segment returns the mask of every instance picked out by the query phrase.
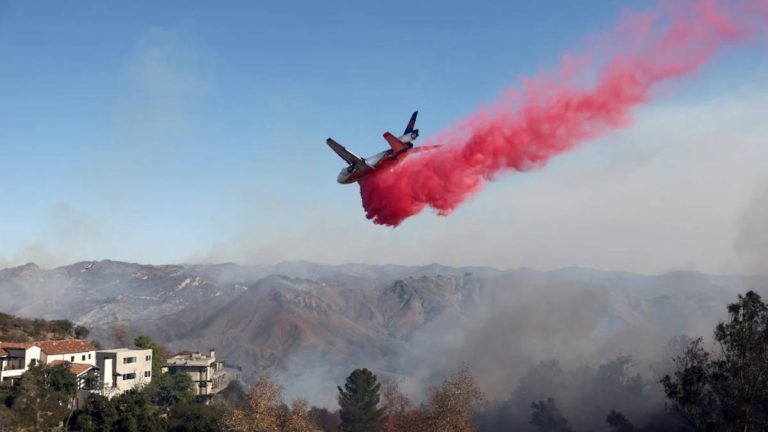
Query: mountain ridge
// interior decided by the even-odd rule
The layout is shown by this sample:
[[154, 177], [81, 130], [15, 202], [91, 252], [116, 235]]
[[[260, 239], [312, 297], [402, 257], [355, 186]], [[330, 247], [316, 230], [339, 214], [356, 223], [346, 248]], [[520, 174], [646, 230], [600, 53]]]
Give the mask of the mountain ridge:
[[723, 312], [723, 306], [735, 298], [736, 293], [767, 288], [766, 277], [710, 274], [686, 271], [647, 275], [570, 267], [547, 271], [528, 269], [499, 270], [487, 267], [413, 266], [357, 264], [326, 265], [297, 261], [270, 266], [242, 266], [230, 263], [153, 265], [104, 260], [80, 262], [47, 270], [30, 264], [0, 270], [1, 312], [30, 317], [69, 319], [92, 329], [91, 336], [106, 345], [115, 343], [114, 326], [126, 326], [134, 335], [145, 334], [175, 349], [205, 350], [213, 348], [231, 364], [242, 366], [248, 379], [262, 373], [298, 373], [315, 370], [334, 378], [359, 365], [375, 365], [379, 370], [396, 375], [420, 376], [418, 369], [427, 364], [446, 368], [458, 362], [476, 363], [490, 361], [476, 355], [485, 350], [500, 361], [526, 363], [560, 354], [559, 346], [574, 344], [572, 351], [588, 359], [623, 351], [642, 357], [630, 342], [636, 338], [653, 339], [658, 346], [676, 334], [702, 335]]

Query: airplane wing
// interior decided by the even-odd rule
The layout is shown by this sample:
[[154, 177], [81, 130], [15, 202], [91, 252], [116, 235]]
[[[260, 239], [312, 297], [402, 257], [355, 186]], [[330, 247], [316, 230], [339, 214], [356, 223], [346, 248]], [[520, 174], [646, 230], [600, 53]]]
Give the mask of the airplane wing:
[[410, 152], [415, 153], [419, 153], [426, 152], [438, 149], [439, 148], [443, 146], [441, 145], [426, 145], [422, 146], [417, 146], [413, 148], [412, 148]]
[[383, 135], [391, 147], [395, 154], [399, 153], [408, 148], [408, 145], [407, 145], [401, 141], [396, 137], [389, 132], [387, 132]]
[[363, 162], [363, 160], [349, 151], [344, 147], [329, 137], [326, 141], [327, 145], [332, 149], [344, 160], [351, 165], [355, 165]]

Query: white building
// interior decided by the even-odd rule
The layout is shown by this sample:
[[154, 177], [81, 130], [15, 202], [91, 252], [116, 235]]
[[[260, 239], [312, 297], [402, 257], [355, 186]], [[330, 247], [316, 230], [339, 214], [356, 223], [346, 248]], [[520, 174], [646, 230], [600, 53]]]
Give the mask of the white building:
[[40, 361], [41, 353], [41, 349], [32, 342], [25, 343], [9, 342], [0, 342], [0, 382], [8, 379], [17, 381], [30, 365], [37, 365]]
[[16, 342], [0, 342], [0, 382], [6, 379], [18, 380], [25, 371], [31, 366], [41, 364], [45, 365], [62, 361], [74, 364], [81, 364], [95, 366], [96, 362], [95, 348], [85, 340], [68, 339], [70, 340], [38, 341], [20, 343]]
[[179, 373], [181, 372], [189, 374], [193, 382], [193, 390], [196, 395], [201, 396], [212, 396], [224, 389], [229, 383], [229, 378], [224, 366], [224, 362], [216, 359], [215, 351], [211, 349], [209, 355], [202, 354], [198, 352], [185, 351], [178, 353], [167, 359], [164, 368], [170, 373]]
[[108, 350], [100, 350], [96, 352], [96, 364], [100, 371], [103, 395], [110, 397], [141, 385], [148, 384], [152, 379], [152, 349], [139, 349], [119, 348]]
[[36, 346], [40, 347], [42, 355], [39, 361], [44, 364], [50, 364], [55, 361], [65, 361], [70, 363], [87, 364], [92, 366], [96, 366], [96, 349], [88, 341], [73, 339], [68, 340], [54, 340], [33, 342]]
[[0, 382], [7, 379], [18, 380], [29, 367], [40, 364], [55, 366], [65, 363], [69, 365], [69, 370], [78, 378], [78, 388], [83, 391], [96, 391], [108, 397], [150, 382], [152, 378], [152, 350], [122, 348], [97, 351], [89, 342], [82, 340], [71, 339], [67, 340], [39, 341], [21, 343], [13, 342], [0, 342]]

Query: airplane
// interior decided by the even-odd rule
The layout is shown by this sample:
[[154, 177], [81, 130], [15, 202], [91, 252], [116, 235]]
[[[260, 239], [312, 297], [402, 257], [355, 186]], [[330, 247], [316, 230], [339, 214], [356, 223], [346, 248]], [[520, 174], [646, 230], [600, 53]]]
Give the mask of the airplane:
[[331, 138], [327, 138], [326, 142], [330, 148], [334, 150], [340, 157], [348, 163], [347, 167], [342, 169], [337, 178], [338, 183], [343, 184], [351, 184], [374, 172], [388, 163], [386, 162], [396, 161], [402, 154], [402, 158], [406, 157], [408, 153], [429, 150], [439, 147], [438, 145], [414, 147], [413, 141], [419, 136], [419, 130], [414, 128], [418, 112], [417, 110], [412, 115], [402, 135], [398, 137], [387, 131], [382, 135], [392, 148], [376, 154], [367, 158], [362, 158], [355, 155]]

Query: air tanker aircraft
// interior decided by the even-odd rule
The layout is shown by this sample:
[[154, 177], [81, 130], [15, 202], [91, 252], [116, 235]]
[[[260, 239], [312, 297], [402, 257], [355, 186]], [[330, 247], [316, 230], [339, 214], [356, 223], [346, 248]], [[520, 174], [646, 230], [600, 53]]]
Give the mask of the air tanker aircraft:
[[414, 147], [413, 142], [419, 135], [419, 130], [414, 128], [418, 112], [417, 110], [412, 115], [402, 136], [397, 137], [389, 132], [382, 134], [392, 149], [386, 150], [367, 158], [361, 158], [355, 155], [331, 138], [328, 138], [326, 142], [337, 154], [349, 164], [349, 166], [341, 170], [337, 178], [338, 183], [345, 184], [355, 183], [365, 176], [379, 169], [389, 161], [396, 161], [401, 154], [403, 159], [408, 153], [429, 150], [439, 147], [440, 146], [424, 146]]

